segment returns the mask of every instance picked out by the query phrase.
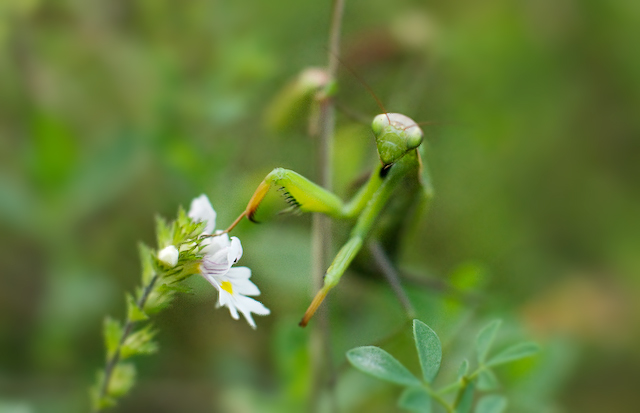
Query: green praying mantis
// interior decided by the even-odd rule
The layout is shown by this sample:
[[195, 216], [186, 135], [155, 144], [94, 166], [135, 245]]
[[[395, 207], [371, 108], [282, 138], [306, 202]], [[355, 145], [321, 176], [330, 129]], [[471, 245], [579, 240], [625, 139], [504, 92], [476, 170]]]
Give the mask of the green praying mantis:
[[431, 181], [424, 159], [426, 145], [422, 143], [424, 135], [418, 123], [406, 116], [398, 113], [389, 113], [379, 104], [384, 112], [374, 118], [371, 126], [375, 139], [380, 162], [373, 170], [368, 180], [348, 202], [343, 202], [338, 196], [291, 170], [277, 168], [271, 171], [260, 184], [249, 201], [245, 209], [224, 232], [230, 232], [245, 216], [253, 222], [256, 210], [271, 188], [279, 187], [292, 208], [305, 212], [321, 213], [337, 219], [355, 221], [347, 241], [340, 249], [325, 274], [322, 288], [317, 293], [300, 322], [300, 326], [305, 327], [332, 288], [337, 285], [347, 268], [365, 245], [369, 248], [408, 313], [412, 312], [411, 305], [400, 286], [388, 254], [394, 254], [403, 230], [413, 221], [412, 217], [426, 206], [433, 196]]

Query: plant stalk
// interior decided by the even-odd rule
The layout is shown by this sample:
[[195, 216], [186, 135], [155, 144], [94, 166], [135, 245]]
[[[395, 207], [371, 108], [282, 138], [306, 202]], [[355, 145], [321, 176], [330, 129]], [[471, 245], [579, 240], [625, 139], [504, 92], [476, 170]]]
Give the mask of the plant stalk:
[[[331, 353], [328, 317], [325, 304], [318, 312], [312, 333], [311, 342], [312, 378], [311, 411], [318, 411], [324, 390], [327, 389], [332, 396], [335, 378], [334, 368], [331, 363]], [[333, 98], [322, 91], [317, 97], [318, 111], [317, 117], [310, 119], [311, 124], [310, 130], [317, 132], [316, 141], [316, 154], [317, 182], [324, 188], [331, 190], [332, 184], [332, 163], [333, 140], [335, 125], [335, 110]], [[331, 252], [331, 222], [328, 217], [315, 213], [312, 220], [312, 285], [314, 293], [322, 288], [325, 273]], [[332, 85], [335, 80], [339, 62], [338, 58], [339, 54], [340, 38], [344, 7], [344, 0], [333, 0], [329, 37], [328, 64], [327, 69], [328, 85]], [[332, 410], [336, 411], [335, 397], [331, 397], [332, 401]]]
[[[118, 345], [117, 349], [111, 357], [106, 363], [105, 368], [105, 374], [98, 398], [100, 400], [106, 396], [111, 378], [116, 365], [119, 362], [120, 358], [121, 349], [129, 335], [132, 332], [133, 328], [137, 322], [130, 320], [127, 315], [127, 320], [123, 328], [123, 333]], [[151, 280], [148, 285], [144, 288], [143, 293], [136, 304], [142, 310], [158, 278], [158, 273]], [[101, 409], [93, 409], [93, 413], [98, 413]]]

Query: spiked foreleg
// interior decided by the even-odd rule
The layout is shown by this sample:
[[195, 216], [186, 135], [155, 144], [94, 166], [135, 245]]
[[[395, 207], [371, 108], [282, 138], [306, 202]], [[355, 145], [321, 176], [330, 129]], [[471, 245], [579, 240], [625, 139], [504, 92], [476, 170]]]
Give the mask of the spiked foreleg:
[[268, 174], [258, 187], [249, 201], [245, 210], [231, 225], [225, 232], [231, 231], [240, 221], [244, 217], [254, 221], [254, 216], [261, 202], [272, 187], [278, 187], [283, 190], [283, 194], [287, 202], [294, 208], [296, 208], [303, 212], [320, 212], [335, 217], [343, 217], [344, 204], [336, 195], [319, 186], [297, 173], [293, 171], [281, 168], [277, 168]]
[[281, 189], [286, 200], [292, 207], [302, 212], [318, 212], [337, 218], [348, 218], [356, 216], [366, 205], [367, 201], [377, 189], [382, 181], [375, 171], [369, 181], [347, 205], [341, 199], [331, 192], [310, 181], [296, 172], [281, 168], [276, 168], [265, 177], [254, 193], [242, 214], [233, 222], [225, 232], [229, 232], [245, 217], [253, 221], [257, 209], [264, 198], [271, 188], [275, 186]]

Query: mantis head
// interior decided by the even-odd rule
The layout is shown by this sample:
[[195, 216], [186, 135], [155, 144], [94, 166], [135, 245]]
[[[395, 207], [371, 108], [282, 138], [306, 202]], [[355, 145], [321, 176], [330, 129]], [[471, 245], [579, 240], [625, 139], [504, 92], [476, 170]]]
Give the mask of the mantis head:
[[372, 123], [372, 129], [376, 139], [377, 148], [380, 159], [385, 166], [391, 165], [400, 159], [408, 152], [418, 147], [422, 142], [423, 136], [423, 132], [419, 126], [410, 118], [404, 115], [397, 113], [383, 113], [375, 117]]

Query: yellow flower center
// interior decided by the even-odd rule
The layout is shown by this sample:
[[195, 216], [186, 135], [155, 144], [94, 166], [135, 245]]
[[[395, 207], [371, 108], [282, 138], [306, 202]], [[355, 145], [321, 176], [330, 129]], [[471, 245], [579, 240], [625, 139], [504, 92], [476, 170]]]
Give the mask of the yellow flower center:
[[225, 281], [221, 283], [221, 288], [231, 294], [233, 294], [233, 290], [232, 285], [229, 281]]

